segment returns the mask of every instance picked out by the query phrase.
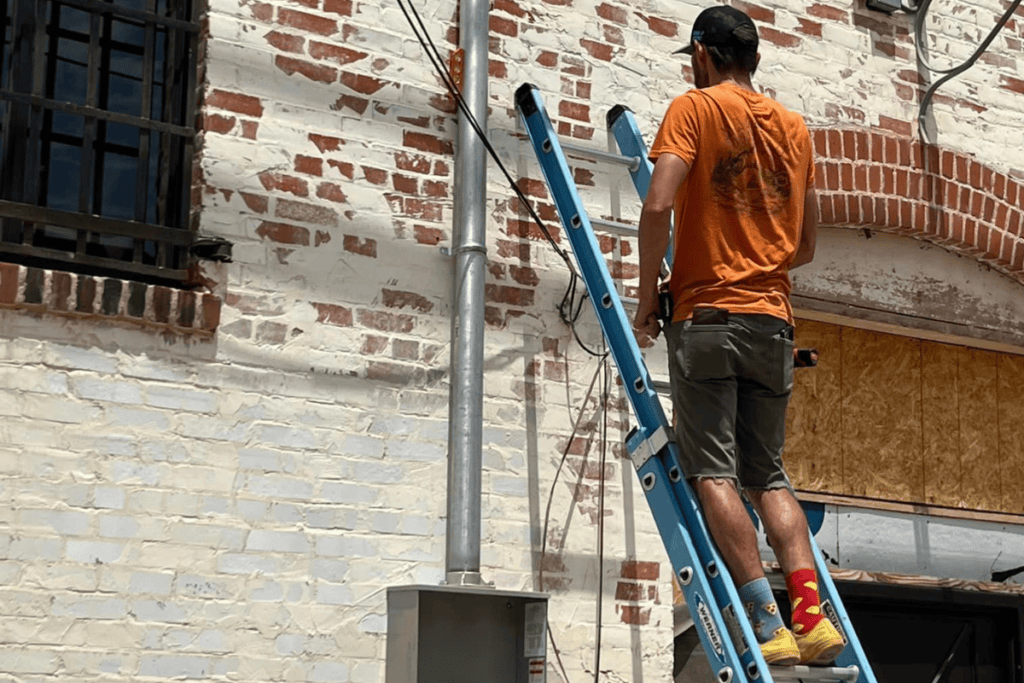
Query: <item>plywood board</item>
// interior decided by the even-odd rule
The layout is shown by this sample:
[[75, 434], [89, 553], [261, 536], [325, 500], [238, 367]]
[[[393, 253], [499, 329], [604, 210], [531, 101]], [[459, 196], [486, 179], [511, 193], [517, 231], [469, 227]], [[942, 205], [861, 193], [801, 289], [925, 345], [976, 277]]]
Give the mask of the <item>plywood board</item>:
[[922, 423], [924, 478], [924, 502], [938, 505], [961, 506], [961, 466], [959, 446], [959, 409], [957, 377], [958, 347], [931, 342], [922, 342]]
[[1000, 464], [1000, 477], [1002, 484], [1000, 511], [1024, 515], [1024, 357], [1003, 354], [999, 357], [997, 365], [998, 385], [997, 391]]
[[796, 321], [796, 343], [798, 347], [818, 349], [820, 355], [818, 367], [797, 369], [794, 374], [794, 388], [787, 416], [787, 439], [784, 460], [788, 473], [795, 488], [816, 491], [843, 491], [842, 473], [841, 426], [841, 378], [842, 357], [841, 340], [842, 328], [835, 325], [809, 321]]
[[924, 475], [921, 418], [921, 341], [846, 327], [842, 334], [842, 404], [843, 480], [847, 494], [920, 502], [924, 497]]
[[960, 446], [962, 472], [961, 483], [962, 499], [965, 507], [988, 510], [1000, 510], [1001, 494], [999, 452], [999, 434], [997, 426], [997, 364], [998, 354], [961, 347], [958, 352], [958, 399], [960, 407]]

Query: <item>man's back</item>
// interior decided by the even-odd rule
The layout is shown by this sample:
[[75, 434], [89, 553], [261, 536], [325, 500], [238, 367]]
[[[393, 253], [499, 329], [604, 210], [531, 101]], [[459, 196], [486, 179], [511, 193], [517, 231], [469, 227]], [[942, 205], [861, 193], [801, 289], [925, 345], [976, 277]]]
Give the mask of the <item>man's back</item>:
[[677, 193], [675, 204], [676, 227], [674, 268], [670, 284], [675, 303], [674, 320], [687, 319], [696, 305], [713, 305], [738, 313], [761, 313], [792, 321], [788, 266], [797, 250], [803, 218], [805, 192], [813, 183], [813, 167], [810, 140], [802, 118], [766, 97], [730, 82], [689, 92], [673, 101], [650, 152], [653, 159], [668, 151], [690, 164], [690, 172]]

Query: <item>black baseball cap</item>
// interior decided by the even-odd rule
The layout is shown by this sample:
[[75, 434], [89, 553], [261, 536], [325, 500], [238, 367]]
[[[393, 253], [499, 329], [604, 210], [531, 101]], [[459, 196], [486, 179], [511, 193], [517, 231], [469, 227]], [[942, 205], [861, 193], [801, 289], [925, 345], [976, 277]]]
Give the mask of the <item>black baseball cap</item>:
[[[692, 54], [696, 42], [711, 46], [734, 47], [746, 51], [756, 52], [758, 47], [758, 39], [755, 25], [748, 15], [742, 11], [733, 7], [723, 5], [705, 9], [698, 16], [694, 23], [689, 44], [672, 54]], [[742, 31], [737, 35], [736, 30], [745, 25], [753, 31]]]

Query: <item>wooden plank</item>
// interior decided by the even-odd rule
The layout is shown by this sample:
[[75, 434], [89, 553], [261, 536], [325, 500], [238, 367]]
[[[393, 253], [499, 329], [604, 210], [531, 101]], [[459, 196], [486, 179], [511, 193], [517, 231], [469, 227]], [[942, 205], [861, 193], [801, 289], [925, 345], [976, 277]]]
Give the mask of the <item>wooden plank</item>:
[[988, 510], [999, 510], [1001, 506], [1001, 494], [999, 448], [999, 432], [995, 421], [998, 413], [997, 394], [997, 354], [973, 349], [960, 348], [958, 352], [958, 397], [960, 413], [961, 490], [963, 504], [969, 508]]
[[961, 487], [961, 462], [959, 448], [959, 414], [957, 365], [959, 354], [958, 347], [930, 342], [922, 342], [922, 425], [925, 502], [937, 505], [962, 506]]
[[1000, 511], [1016, 514], [1024, 514], [1024, 357], [1001, 355], [997, 364], [998, 386], [997, 390], [999, 447], [1000, 457], [1000, 479], [1002, 483]]
[[819, 349], [820, 357], [817, 368], [795, 370], [793, 393], [787, 414], [787, 440], [784, 458], [787, 470], [794, 487], [806, 490], [823, 491], [842, 491], [841, 411], [841, 328], [835, 325], [809, 321], [798, 321], [796, 328], [796, 344], [800, 347]]
[[855, 329], [844, 329], [842, 335], [842, 421], [844, 494], [922, 502], [924, 498], [924, 476], [921, 419], [921, 353], [919, 340]]

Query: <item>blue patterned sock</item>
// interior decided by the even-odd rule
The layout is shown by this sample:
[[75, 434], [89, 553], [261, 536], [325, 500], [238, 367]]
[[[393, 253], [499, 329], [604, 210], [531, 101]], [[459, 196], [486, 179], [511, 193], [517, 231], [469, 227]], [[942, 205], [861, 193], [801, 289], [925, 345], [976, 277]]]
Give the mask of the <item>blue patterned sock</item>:
[[739, 587], [738, 592], [743, 603], [759, 643], [769, 642], [777, 630], [785, 625], [779, 613], [779, 609], [767, 578], [763, 577]]

